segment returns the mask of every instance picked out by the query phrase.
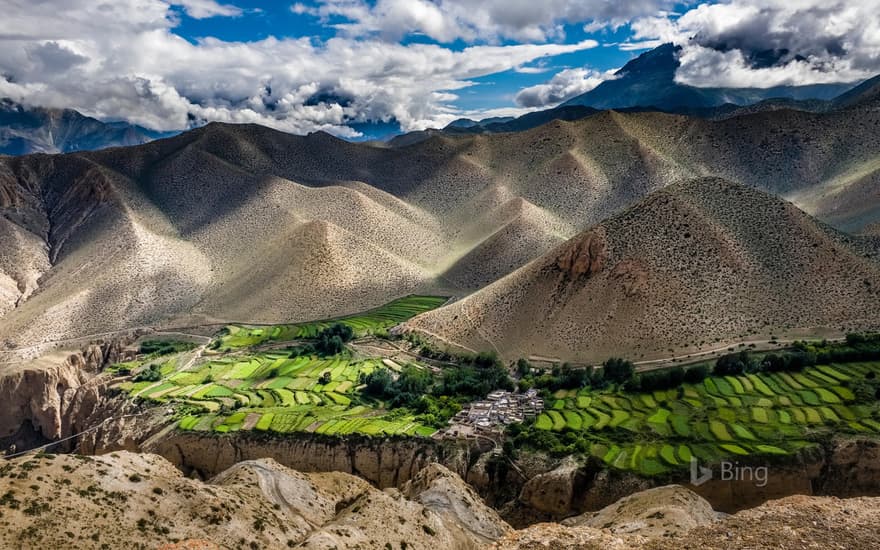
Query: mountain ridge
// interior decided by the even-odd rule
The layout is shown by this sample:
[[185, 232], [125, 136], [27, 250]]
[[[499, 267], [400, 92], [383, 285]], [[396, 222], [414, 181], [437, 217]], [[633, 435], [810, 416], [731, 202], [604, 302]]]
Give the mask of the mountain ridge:
[[405, 328], [432, 334], [469, 349], [498, 350], [508, 358], [532, 355], [582, 361], [600, 361], [624, 348], [644, 360], [696, 350], [709, 343], [724, 343], [752, 334], [775, 334], [797, 328], [854, 326], [863, 329], [880, 327], [880, 316], [868, 305], [880, 298], [880, 249], [866, 256], [858, 240], [818, 223], [789, 203], [757, 190], [715, 178], [701, 178], [673, 184], [653, 193], [635, 205], [589, 229], [505, 277], [459, 301], [410, 320]]
[[[382, 148], [348, 142], [323, 133], [296, 136], [255, 125], [211, 124], [177, 136], [137, 146], [55, 156], [42, 154], [0, 158], [0, 243], [13, 253], [0, 259], [0, 339], [7, 347], [173, 321], [181, 316], [215, 322], [234, 317], [239, 321], [286, 322], [333, 317], [375, 307], [408, 292], [462, 295], [487, 285], [545, 253], [549, 248], [622, 211], [673, 181], [713, 175], [784, 196], [839, 229], [855, 232], [880, 220], [875, 196], [880, 188], [879, 111], [859, 109], [820, 114], [786, 111], [760, 112], [717, 121], [653, 112], [602, 112], [573, 122], [555, 121], [520, 133], [441, 135], [401, 148]], [[353, 258], [349, 265], [372, 280], [358, 293], [347, 270], [317, 268], [320, 249], [330, 258]], [[297, 237], [297, 228], [311, 222], [326, 223], [338, 237], [323, 243]], [[317, 242], [307, 255], [296, 243]], [[150, 301], [150, 291], [168, 299]], [[283, 261], [270, 261], [283, 249]]]

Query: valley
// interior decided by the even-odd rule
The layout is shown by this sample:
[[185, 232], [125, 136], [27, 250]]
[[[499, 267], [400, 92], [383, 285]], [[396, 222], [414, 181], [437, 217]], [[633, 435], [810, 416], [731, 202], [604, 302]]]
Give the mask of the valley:
[[[416, 334], [388, 334], [389, 326], [446, 303], [446, 297], [410, 296], [358, 315], [294, 325], [263, 326], [229, 325], [204, 343], [146, 339], [119, 352], [128, 360], [105, 364], [99, 376], [105, 402], [89, 420], [77, 420], [80, 452], [104, 454], [133, 447], [163, 456], [182, 469], [210, 477], [244, 459], [271, 456], [295, 470], [320, 472], [328, 467], [356, 473], [383, 487], [399, 486], [434, 460], [456, 471], [516, 523], [526, 509], [550, 519], [612, 503], [614, 497], [597, 488], [578, 495], [579, 479], [609, 475], [640, 487], [687, 481], [692, 459], [708, 465], [730, 462], [774, 465], [776, 477], [769, 489], [741, 489], [739, 505], [715, 487], [692, 487], [715, 507], [726, 511], [804, 490], [822, 463], [832, 463], [851, 444], [876, 446], [880, 429], [880, 399], [875, 381], [880, 365], [880, 340], [854, 335], [841, 342], [800, 342], [768, 352], [745, 347], [712, 362], [658, 370], [642, 370], [623, 360], [594, 367], [555, 365], [544, 369], [522, 358], [508, 372], [491, 353], [478, 356], [450, 354], [420, 340]], [[504, 421], [464, 431], [448, 427], [454, 416], [495, 390], [538, 391], [538, 413], [518, 421]], [[558, 482], [574, 501], [562, 505], [536, 497], [536, 487]], [[850, 479], [842, 473], [841, 486], [827, 485], [826, 493], [873, 491], [873, 481]], [[69, 445], [70, 435], [62, 442], [39, 447], [46, 453]], [[343, 348], [333, 349], [332, 338], [339, 337]], [[870, 461], [873, 452], [855, 460]]]
[[[800, 498], [853, 498], [880, 495], [880, 238], [877, 83], [868, 82], [853, 94], [811, 110], [754, 106], [723, 116], [692, 116], [637, 108], [625, 112], [576, 109], [577, 117], [507, 121], [491, 130], [437, 131], [383, 145], [350, 143], [321, 132], [299, 137], [256, 125], [214, 123], [142, 145], [60, 155], [0, 156], [0, 445], [8, 457], [0, 469], [0, 523], [27, 545], [115, 546], [134, 539], [176, 544], [205, 537], [224, 548], [428, 548], [529, 547], [533, 538], [652, 547], [735, 528], [738, 519], [783, 506], [798, 518]], [[767, 483], [691, 478], [694, 467], [719, 470], [729, 464], [768, 469]], [[100, 533], [56, 506], [56, 498], [97, 513]], [[664, 511], [678, 498], [684, 511], [660, 528], [653, 494]], [[605, 517], [621, 509], [640, 526], [620, 527]], [[128, 501], [139, 511], [129, 519], [117, 512]], [[179, 512], [150, 509], [167, 498]]]

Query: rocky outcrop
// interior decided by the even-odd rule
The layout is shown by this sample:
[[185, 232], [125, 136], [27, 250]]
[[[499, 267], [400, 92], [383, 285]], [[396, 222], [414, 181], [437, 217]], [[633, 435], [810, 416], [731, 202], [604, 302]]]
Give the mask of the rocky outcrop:
[[816, 480], [815, 487], [816, 493], [844, 497], [851, 497], [880, 494], [880, 441], [874, 440], [856, 439], [842, 441], [835, 445], [824, 470]]
[[576, 498], [583, 493], [586, 483], [586, 473], [574, 458], [569, 457], [561, 465], [550, 471], [536, 476], [526, 482], [520, 494], [519, 500], [530, 508], [545, 513], [558, 516], [568, 515], [572, 509], [577, 506]]
[[632, 493], [651, 488], [653, 481], [627, 473], [606, 469], [589, 461], [585, 464], [572, 457], [568, 457], [553, 469], [543, 473], [535, 475], [525, 482], [517, 500], [506, 507], [505, 517], [516, 526], [522, 526], [539, 521], [557, 520], [574, 514], [600, 509]]
[[565, 247], [556, 260], [556, 266], [567, 279], [576, 279], [582, 276], [591, 276], [602, 270], [607, 259], [607, 249], [606, 239], [602, 227], [585, 233], [579, 238], [574, 239]]
[[496, 540], [512, 529], [494, 510], [485, 505], [479, 495], [457, 475], [440, 464], [431, 464], [425, 468], [403, 486], [401, 491], [404, 496], [421, 504], [427, 509], [456, 524], [468, 531], [473, 537], [484, 542]]
[[[0, 532], [0, 547], [90, 548], [161, 547], [184, 540], [206, 541], [200, 548], [305, 548], [316, 549], [367, 548], [471, 550], [498, 539], [502, 522], [452, 474], [435, 468], [420, 479], [408, 496], [395, 489], [379, 490], [360, 478], [339, 472], [305, 474], [285, 467], [270, 459], [240, 462], [208, 482], [188, 479], [170, 463], [156, 455], [122, 452], [94, 457], [78, 455], [42, 455], [11, 460], [0, 469], [0, 506], [4, 527]], [[470, 503], [473, 518], [481, 518], [475, 523], [458, 523], [461, 516], [436, 511], [419, 499], [431, 501], [439, 489], [453, 503]]]
[[677, 484], [650, 489], [630, 495], [598, 511], [566, 519], [561, 524], [572, 527], [585, 526], [604, 529], [616, 534], [637, 534], [653, 538], [658, 537], [674, 537], [698, 526], [711, 524], [718, 519], [718, 515], [707, 501], [692, 491]]
[[83, 427], [85, 418], [93, 416], [104, 398], [105, 387], [96, 377], [102, 367], [108, 362], [116, 361], [119, 351], [119, 345], [91, 345], [78, 352], [54, 352], [29, 362], [4, 366], [0, 372], [0, 437], [8, 437], [19, 431], [25, 424], [29, 424], [46, 439], [53, 440], [65, 438]]

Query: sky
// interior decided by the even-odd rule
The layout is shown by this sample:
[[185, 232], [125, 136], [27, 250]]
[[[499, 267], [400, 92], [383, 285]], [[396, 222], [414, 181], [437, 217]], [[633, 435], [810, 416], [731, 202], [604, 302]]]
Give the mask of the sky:
[[729, 0], [718, 2], [679, 2], [667, 0], [304, 0], [300, 1], [206, 0], [0, 0], [0, 95], [31, 106], [70, 108], [104, 120], [123, 120], [159, 131], [178, 131], [213, 121], [261, 124], [299, 134], [322, 130], [356, 140], [370, 123], [383, 122], [406, 131], [445, 126], [454, 119], [519, 115], [532, 110], [549, 108], [596, 87], [636, 55], [669, 41], [682, 47], [676, 81], [697, 86], [758, 87], [836, 82], [857, 82], [880, 73], [880, 0]]

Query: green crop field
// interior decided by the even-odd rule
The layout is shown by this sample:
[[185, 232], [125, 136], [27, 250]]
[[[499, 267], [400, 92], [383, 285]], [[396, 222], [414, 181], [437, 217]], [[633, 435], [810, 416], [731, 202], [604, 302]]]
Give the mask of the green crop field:
[[[223, 433], [245, 430], [269, 431], [281, 433], [310, 432], [331, 435], [343, 435], [357, 433], [372, 435], [430, 435], [436, 430], [420, 424], [413, 417], [387, 413], [378, 402], [362, 399], [358, 387], [360, 374], [370, 374], [382, 362], [378, 360], [351, 362], [344, 358], [290, 357], [284, 352], [268, 352], [251, 355], [226, 356], [165, 373], [161, 380], [154, 382], [126, 382], [120, 386], [132, 396], [158, 402], [170, 402], [189, 406], [190, 413], [179, 420], [178, 427], [183, 430], [212, 431]], [[321, 377], [329, 373], [330, 383], [322, 384]]]
[[538, 416], [533, 428], [556, 433], [576, 432], [587, 447], [583, 449], [612, 467], [652, 475], [686, 467], [693, 456], [705, 461], [714, 461], [727, 457], [754, 455], [782, 455], [792, 453], [813, 444], [818, 435], [836, 433], [880, 433], [880, 406], [877, 401], [857, 402], [849, 384], [880, 372], [880, 363], [848, 363], [812, 367], [798, 373], [767, 373], [706, 378], [702, 383], [669, 390], [637, 394], [616, 390], [582, 390], [574, 395], [557, 392], [546, 411]]
[[232, 325], [227, 326], [217, 340], [214, 347], [223, 350], [249, 347], [268, 342], [281, 342], [316, 337], [320, 331], [336, 323], [341, 323], [351, 327], [357, 336], [361, 336], [394, 326], [419, 314], [439, 307], [447, 301], [447, 297], [410, 295], [393, 301], [378, 308], [355, 315], [333, 319], [294, 324], [262, 326]]

